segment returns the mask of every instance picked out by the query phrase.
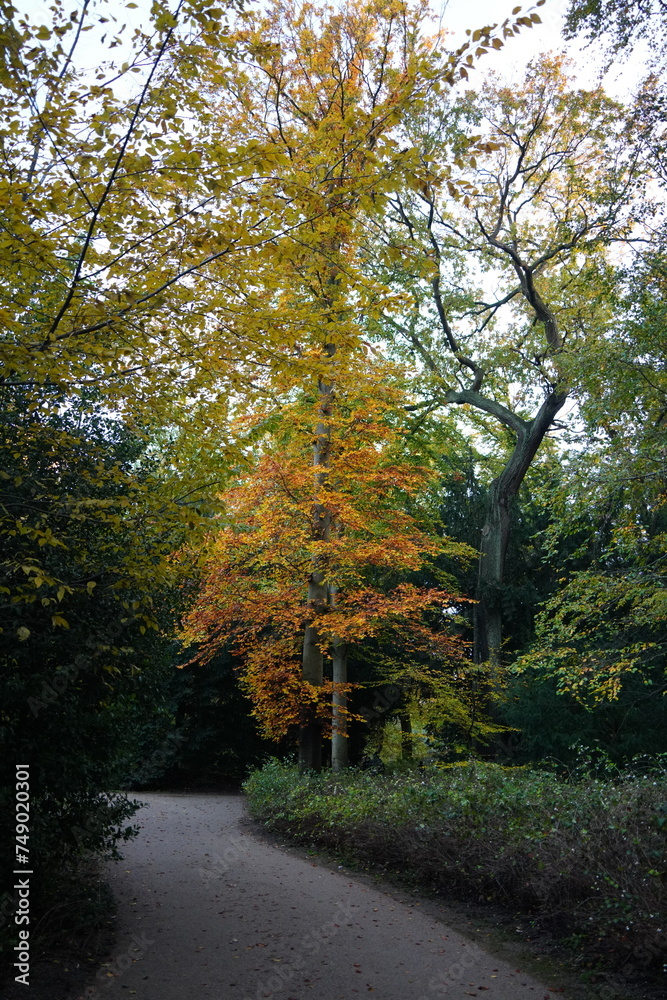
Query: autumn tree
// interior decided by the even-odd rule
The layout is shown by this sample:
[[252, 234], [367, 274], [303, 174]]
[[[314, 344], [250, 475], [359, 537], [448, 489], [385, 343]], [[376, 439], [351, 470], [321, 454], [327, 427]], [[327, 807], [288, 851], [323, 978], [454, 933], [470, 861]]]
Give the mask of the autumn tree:
[[[111, 11], [86, 1], [70, 14], [56, 4], [44, 24], [5, 2], [1, 7], [3, 42], [0, 64], [0, 141], [2, 145], [0, 256], [3, 262], [0, 402], [7, 425], [13, 428], [16, 449], [2, 484], [1, 530], [5, 537], [21, 536], [19, 569], [10, 559], [6, 580], [13, 602], [32, 602], [40, 586], [53, 585], [61, 609], [80, 579], [79, 565], [45, 558], [54, 547], [63, 553], [68, 528], [79, 519], [98, 519], [102, 532], [111, 517], [109, 493], [102, 503], [92, 482], [90, 497], [48, 494], [40, 465], [34, 466], [37, 441], [53, 456], [77, 451], [70, 431], [59, 417], [69, 409], [94, 421], [102, 403], [124, 416], [129, 433], [144, 434], [167, 416], [181, 389], [175, 365], [183, 372], [182, 351], [172, 343], [169, 350], [148, 325], [174, 313], [194, 261], [197, 226], [195, 206], [180, 212], [175, 204], [194, 167], [184, 154], [184, 120], [177, 111], [177, 92], [182, 114], [197, 103], [192, 75], [198, 49], [219, 35], [224, 46], [225, 14], [204, 3], [180, 4], [173, 15], [166, 5], [156, 4], [148, 27], [127, 40]], [[191, 483], [180, 482], [171, 469], [172, 481], [152, 515], [190, 494]], [[140, 485], [128, 496], [119, 472], [119, 493], [126, 512], [131, 499], [137, 501], [129, 516], [141, 517]], [[108, 60], [88, 70], [85, 40], [92, 37]], [[140, 567], [129, 558], [127, 572], [137, 578]], [[123, 52], [124, 64], [113, 64], [114, 50]], [[168, 571], [151, 560], [151, 574]]]
[[[334, 394], [332, 367], [340, 368], [347, 349], [359, 338], [358, 318], [376, 289], [359, 275], [355, 260], [355, 218], [361, 205], [383, 198], [409, 166], [410, 157], [398, 149], [392, 135], [408, 101], [419, 100], [430, 87], [433, 67], [429, 49], [415, 39], [426, 8], [418, 7], [353, 4], [340, 12], [311, 5], [275, 3], [244, 26], [242, 37], [247, 55], [231, 89], [234, 101], [226, 90], [218, 110], [217, 127], [232, 132], [241, 128], [279, 150], [284, 166], [257, 189], [257, 203], [282, 197], [291, 232], [288, 240], [274, 240], [257, 255], [254, 282], [261, 291], [260, 317], [243, 309], [233, 318], [236, 327], [262, 330], [279, 330], [273, 341], [281, 344], [295, 384], [314, 382], [319, 401], [313, 440], [314, 487], [320, 491], [328, 479]], [[316, 625], [319, 610], [330, 602], [324, 570], [315, 551], [308, 586], [308, 603], [313, 613], [303, 630], [302, 677], [309, 687], [320, 687], [323, 679], [323, 653]], [[320, 731], [317, 722], [304, 717], [301, 733], [301, 758], [319, 767]], [[337, 530], [331, 511], [314, 501], [310, 517], [314, 538], [325, 545]], [[236, 288], [239, 302], [248, 296], [246, 267], [239, 272]], [[336, 657], [337, 675], [344, 672], [344, 653]]]
[[[215, 104], [215, 85], [211, 89], [210, 141], [240, 135], [271, 150], [279, 168], [267, 164], [266, 174], [247, 195], [255, 213], [279, 213], [284, 231], [246, 257], [224, 262], [225, 328], [233, 333], [233, 344], [251, 343], [257, 365], [245, 388], [245, 396], [271, 392], [271, 382], [278, 370], [299, 387], [316, 384], [321, 407], [313, 427], [314, 476], [327, 480], [334, 387], [333, 370], [349, 370], [352, 349], [365, 334], [367, 318], [392, 299], [391, 291], [360, 266], [360, 247], [369, 214], [381, 216], [391, 194], [422, 168], [413, 146], [403, 143], [402, 122], [408, 109], [414, 110], [432, 93], [450, 85], [464, 60], [474, 62], [469, 42], [454, 54], [441, 55], [438, 39], [425, 37], [426, 5], [350, 3], [341, 10], [304, 3], [277, 2], [245, 18], [235, 36], [242, 55]], [[314, 618], [303, 636], [303, 673], [309, 684], [319, 686], [324, 665]], [[303, 725], [302, 756], [318, 766], [319, 728]], [[336, 529], [329, 512], [315, 505], [312, 512], [313, 528], [325, 543]], [[313, 609], [326, 604], [322, 568], [313, 563], [309, 601]], [[480, 37], [490, 44], [494, 29], [480, 29]]]
[[[152, 389], [153, 404], [169, 383], [162, 377], [177, 355], [147, 330], [147, 320], [176, 312], [178, 294], [188, 298], [185, 277], [205, 263], [206, 255], [198, 248], [201, 223], [196, 214], [206, 206], [191, 191], [187, 208], [182, 205], [199, 159], [189, 151], [184, 117], [196, 113], [196, 54], [216, 37], [219, 48], [225, 46], [225, 12], [204, 3], [180, 3], [172, 13], [166, 5], [156, 4], [148, 28], [126, 38], [112, 13], [86, 1], [70, 15], [54, 6], [51, 22], [34, 24], [10, 4], [2, 4], [4, 40], [1, 85], [3, 164], [3, 257], [6, 279], [2, 289], [4, 382], [33, 392], [38, 405], [47, 388], [94, 387], [118, 404], [131, 391], [136, 409]], [[86, 68], [85, 40], [92, 37], [109, 59], [92, 72]], [[239, 171], [238, 152], [229, 152], [227, 168]], [[120, 67], [110, 60], [118, 48], [127, 60]], [[225, 247], [236, 246], [239, 229]]]
[[[422, 4], [353, 5], [341, 12], [279, 2], [262, 11], [244, 11], [242, 3], [216, 6], [206, 0], [156, 3], [143, 28], [129, 34], [110, 7], [86, 1], [70, 15], [56, 4], [44, 24], [5, 1], [0, 8], [3, 43], [0, 65], [0, 138], [3, 147], [1, 252], [6, 279], [2, 291], [4, 385], [28, 394], [38, 407], [52, 389], [63, 392], [93, 387], [137, 425], [163, 422], [205, 435], [227, 421], [230, 395], [266, 391], [266, 374], [303, 357], [298, 345], [327, 343], [328, 309], [313, 310], [313, 286], [333, 290], [324, 264], [346, 276], [343, 283], [360, 291], [347, 225], [359, 205], [382, 204], [382, 194], [416, 162], [412, 152], [399, 144], [396, 129], [404, 112], [456, 69], [468, 47], [444, 57], [422, 32], [427, 10]], [[90, 71], [86, 39], [93, 39], [98, 66]]]
[[[211, 535], [200, 593], [185, 622], [184, 639], [199, 646], [195, 658], [205, 661], [226, 645], [243, 661], [242, 677], [266, 733], [276, 739], [303, 723], [304, 707], [334, 738], [334, 767], [344, 766], [344, 754], [339, 742], [345, 738], [347, 683], [332, 672], [335, 661], [362, 640], [384, 639], [392, 642], [397, 671], [409, 672], [407, 664], [419, 661], [422, 682], [429, 671], [441, 672], [462, 656], [462, 646], [451, 633], [445, 612], [457, 599], [441, 587], [419, 588], [406, 581], [378, 587], [378, 574], [390, 573], [394, 579], [418, 570], [440, 552], [458, 560], [470, 556], [470, 547], [430, 534], [405, 509], [404, 497], [416, 497], [431, 477], [428, 469], [401, 460], [399, 440], [386, 399], [364, 402], [347, 394], [338, 383], [326, 471], [313, 472], [308, 445], [312, 414], [303, 408], [285, 410], [280, 437], [265, 439], [251, 470], [223, 495], [222, 528]], [[302, 671], [302, 639], [307, 628], [316, 630], [318, 650], [328, 668], [329, 681], [314, 683]], [[313, 527], [313, 509], [321, 510], [337, 528], [326, 535]], [[322, 599], [314, 605], [309, 587], [314, 562], [321, 577]], [[302, 765], [312, 767], [312, 759], [302, 754]], [[320, 404], [316, 398], [311, 405], [316, 413]]]
[[[624, 111], [600, 90], [589, 93], [570, 88], [562, 61], [550, 57], [529, 67], [524, 84], [510, 89], [491, 76], [479, 91], [449, 105], [441, 103], [414, 117], [411, 134], [432, 174], [421, 187], [392, 199], [391, 223], [378, 232], [375, 256], [385, 255], [385, 276], [410, 294], [413, 307], [403, 315], [386, 310], [381, 328], [417, 366], [416, 382], [430, 411], [453, 406], [498, 457], [499, 468], [491, 486], [486, 519], [482, 531], [475, 617], [475, 661], [500, 664], [502, 645], [502, 585], [513, 507], [521, 485], [543, 441], [579, 384], [577, 360], [581, 346], [603, 339], [609, 309], [599, 291], [608, 272], [605, 249], [628, 234], [634, 185], [641, 168], [623, 127]], [[466, 140], [470, 133], [483, 136], [488, 144], [473, 156], [466, 155]]]

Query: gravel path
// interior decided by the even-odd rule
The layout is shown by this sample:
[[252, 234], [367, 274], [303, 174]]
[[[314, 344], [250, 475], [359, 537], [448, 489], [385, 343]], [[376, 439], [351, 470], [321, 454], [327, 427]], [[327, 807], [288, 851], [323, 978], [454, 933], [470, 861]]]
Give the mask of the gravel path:
[[429, 1000], [488, 996], [490, 1000], [556, 1000], [564, 997], [485, 952], [458, 932], [421, 912], [418, 906], [363, 884], [330, 863], [295, 856], [259, 838], [243, 825], [244, 805], [241, 796], [178, 794], [141, 794], [147, 804], [137, 815], [142, 834], [123, 848], [124, 859], [110, 866], [110, 880], [118, 901], [118, 940], [111, 960], [79, 1000], [299, 1000], [354, 1000], [372, 993], [380, 1000]]

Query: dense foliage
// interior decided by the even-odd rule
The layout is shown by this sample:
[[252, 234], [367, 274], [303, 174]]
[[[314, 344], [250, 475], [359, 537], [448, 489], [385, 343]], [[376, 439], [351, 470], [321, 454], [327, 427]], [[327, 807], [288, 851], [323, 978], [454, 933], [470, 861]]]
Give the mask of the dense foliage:
[[[155, 510], [170, 503], [140, 440], [91, 404], [52, 406], [47, 413], [32, 411], [14, 394], [3, 393], [0, 448], [4, 485], [3, 553], [0, 565], [2, 646], [0, 654], [0, 740], [2, 820], [2, 894], [13, 883], [15, 764], [27, 764], [30, 769], [30, 850], [42, 874], [33, 896], [37, 914], [57, 882], [61, 866], [90, 851], [114, 852], [118, 842], [130, 836], [133, 804], [117, 791], [137, 754], [139, 741], [147, 740], [153, 753], [171, 722], [158, 689], [170, 656], [169, 646], [157, 630], [168, 622], [166, 555], [181, 531], [180, 513], [171, 523], [171, 535], [156, 528]], [[148, 717], [156, 722], [151, 738], [143, 734]]]
[[476, 763], [390, 775], [364, 774], [354, 770], [342, 776], [299, 776], [293, 766], [271, 762], [252, 774], [245, 785], [252, 813], [271, 828], [336, 851], [365, 864], [380, 865], [392, 873], [407, 873], [421, 886], [471, 900], [496, 899], [519, 911], [535, 913], [537, 922], [570, 939], [606, 968], [660, 968], [667, 954], [664, 920], [667, 902], [660, 870], [667, 833], [667, 784], [663, 765], [647, 773], [616, 773], [603, 778], [572, 775], [569, 781], [551, 772]]
[[[220, 529], [213, 534], [206, 549], [205, 577], [197, 600], [187, 617], [184, 639], [200, 644], [195, 658], [203, 663], [229, 642], [242, 663], [242, 680], [254, 703], [254, 711], [267, 735], [280, 738], [300, 722], [300, 710], [312, 700], [326, 724], [333, 684], [339, 697], [349, 691], [343, 678], [335, 677], [319, 688], [301, 678], [301, 651], [304, 629], [316, 627], [320, 646], [333, 661], [337, 647], [344, 647], [346, 658], [354, 657], [360, 643], [393, 648], [385, 657], [385, 677], [402, 675], [406, 684], [411, 676], [437, 688], [439, 676], [453, 689], [453, 676], [461, 667], [464, 648], [452, 634], [448, 618], [462, 599], [440, 587], [417, 587], [405, 579], [441, 555], [460, 563], [472, 554], [468, 546], [429, 533], [419, 522], [419, 498], [433, 475], [429, 469], [403, 459], [400, 436], [391, 425], [395, 410], [388, 400], [361, 403], [358, 384], [352, 397], [337, 387], [337, 417], [331, 421], [331, 440], [326, 469], [314, 489], [310, 450], [304, 447], [311, 418], [307, 409], [285, 409], [280, 427], [285, 441], [274, 449], [267, 444], [259, 462], [221, 497]], [[315, 564], [326, 579], [328, 591], [316, 602], [307, 602], [308, 582]], [[326, 531], [312, 532], [312, 508], [327, 525]], [[411, 501], [416, 515], [408, 514], [405, 501]]]
[[[31, 763], [35, 850], [43, 871], [94, 850], [111, 852], [131, 831], [132, 803], [116, 789], [237, 781], [266, 753], [268, 735], [287, 754], [298, 736], [301, 769], [399, 757], [571, 762], [583, 741], [620, 767], [639, 753], [667, 751], [666, 457], [667, 96], [662, 56], [653, 54], [634, 94], [612, 101], [602, 85], [583, 90], [565, 56], [538, 56], [512, 85], [484, 67], [519, 33], [539, 30], [541, 0], [494, 25], [470, 27], [465, 44], [450, 53], [423, 0], [359, 0], [317, 7], [308, 0], [155, 2], [132, 33], [105, 0], [30, 12], [0, 0], [0, 637], [0, 834], [9, 845], [14, 763]], [[404, 859], [418, 842], [427, 871], [449, 886], [517, 897], [589, 941], [600, 926], [627, 958], [643, 935], [658, 956], [654, 916], [662, 908], [664, 778], [576, 784], [534, 771], [506, 772], [480, 765], [383, 783], [361, 778], [303, 779], [274, 767], [251, 778], [252, 798], [268, 816], [282, 795], [295, 811], [275, 819], [305, 835], [321, 820], [328, 842]], [[565, 29], [609, 58], [665, 31], [664, 0], [570, 0]], [[418, 832], [406, 813], [414, 798]]]

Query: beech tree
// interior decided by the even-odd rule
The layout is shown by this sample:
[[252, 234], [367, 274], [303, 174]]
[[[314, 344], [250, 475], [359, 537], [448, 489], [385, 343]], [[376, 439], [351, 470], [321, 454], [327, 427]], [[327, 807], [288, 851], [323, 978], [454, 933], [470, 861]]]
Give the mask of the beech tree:
[[[172, 14], [167, 5], [156, 3], [148, 29], [125, 39], [111, 11], [87, 1], [69, 15], [58, 5], [51, 9], [52, 21], [34, 24], [9, 3], [2, 4], [4, 41], [0, 97], [2, 112], [2, 252], [6, 278], [2, 291], [4, 385], [19, 385], [40, 403], [50, 387], [65, 391], [93, 387], [120, 404], [127, 393], [133, 396], [135, 419], [140, 420], [148, 391], [152, 389], [152, 408], [166, 392], [175, 351], [166, 351], [146, 322], [175, 313], [179, 294], [187, 300], [186, 276], [205, 265], [207, 254], [197, 250], [201, 203], [178, 208], [200, 161], [189, 149], [184, 117], [197, 111], [196, 64], [198, 50], [214, 41], [223, 48], [228, 37], [224, 11], [204, 2], [180, 3]], [[111, 54], [119, 47], [127, 60], [120, 66], [104, 61], [93, 72], [86, 67], [85, 39], [98, 35], [103, 21], [109, 29], [98, 45]], [[231, 172], [240, 170], [238, 151], [230, 151], [225, 164]], [[224, 245], [238, 244], [239, 228]]]
[[[98, 390], [138, 426], [187, 422], [191, 433], [222, 427], [229, 416], [229, 396], [266, 391], [266, 372], [308, 367], [303, 344], [322, 350], [333, 315], [341, 326], [338, 344], [354, 336], [345, 308], [323, 307], [336, 282], [359, 295], [369, 285], [355, 267], [351, 227], [359, 207], [382, 207], [384, 197], [416, 164], [414, 152], [399, 142], [397, 127], [406, 110], [472, 60], [468, 45], [448, 56], [424, 37], [425, 5], [351, 5], [342, 13], [305, 4], [276, 3], [261, 11], [245, 11], [240, 3], [219, 7], [206, 0], [154, 4], [147, 27], [128, 38], [111, 7], [86, 1], [70, 15], [57, 3], [42, 24], [4, 0], [0, 6], [3, 43], [0, 65], [2, 258], [6, 278], [0, 297], [4, 383], [30, 395], [39, 407], [50, 391]], [[108, 57], [89, 70], [84, 42], [89, 36]]]
[[[359, 338], [358, 316], [370, 306], [379, 289], [358, 273], [354, 258], [359, 207], [383, 200], [414, 162], [412, 156], [398, 147], [392, 135], [408, 102], [421, 100], [433, 84], [434, 66], [430, 49], [417, 39], [425, 7], [351, 4], [341, 13], [307, 4], [276, 3], [248, 20], [241, 33], [245, 55], [241, 70], [223, 91], [214, 126], [224, 134], [244, 133], [277, 150], [282, 167], [269, 173], [252, 196], [260, 203], [282, 201], [281, 217], [289, 221], [288, 239], [273, 238], [254, 258], [253, 310], [248, 310], [248, 266], [244, 260], [233, 285], [239, 308], [233, 314], [233, 329], [252, 342], [260, 335], [279, 345], [281, 357], [271, 362], [271, 380], [281, 367], [290, 383], [299, 388], [313, 381], [319, 401], [313, 439], [314, 493], [319, 493], [326, 482], [330, 460], [334, 381], [349, 362], [349, 349]], [[311, 612], [303, 629], [302, 678], [311, 689], [323, 685], [323, 650], [316, 626], [317, 612], [330, 601], [323, 568], [315, 550], [308, 585], [307, 604]], [[300, 751], [303, 764], [319, 768], [321, 738], [319, 725], [303, 708]], [[336, 528], [320, 497], [311, 507], [312, 538], [326, 545]], [[338, 658], [336, 671], [344, 676], [344, 659]]]
[[[86, 1], [69, 14], [59, 3], [49, 9], [47, 22], [34, 21], [7, 2], [0, 6], [3, 45], [0, 57], [0, 253], [4, 278], [0, 292], [0, 403], [16, 447], [1, 484], [0, 532], [7, 538], [21, 537], [21, 558], [14, 560], [16, 546], [9, 541], [5, 579], [10, 603], [54, 598], [59, 613], [72, 589], [81, 584], [77, 560], [49, 560], [50, 548], [63, 549], [69, 529], [96, 520], [102, 530], [116, 518], [164, 517], [166, 537], [176, 509], [190, 495], [191, 483], [172, 475], [159, 491], [138, 482], [128, 495], [124, 476], [117, 467], [118, 503], [110, 497], [111, 482], [102, 501], [91, 482], [89, 497], [45, 493], [40, 468], [33, 463], [35, 441], [49, 442], [45, 450], [54, 456], [76, 452], [71, 430], [57, 418], [69, 409], [94, 419], [102, 403], [124, 416], [127, 432], [143, 435], [169, 416], [181, 392], [182, 346], [159, 339], [159, 326], [177, 314], [177, 299], [187, 296], [186, 283], [193, 266], [204, 264], [207, 254], [196, 248], [198, 227], [195, 205], [179, 211], [177, 194], [195, 173], [187, 151], [185, 118], [198, 104], [195, 74], [197, 52], [216, 38], [225, 46], [225, 11], [204, 2], [154, 5], [150, 26], [127, 39], [107, 6]], [[84, 41], [92, 36], [110, 59], [89, 70]], [[151, 576], [171, 573], [161, 547], [148, 558]], [[141, 571], [127, 552], [127, 574], [137, 582]], [[175, 519], [192, 520], [187, 504]], [[123, 52], [125, 63], [113, 64], [114, 50]], [[227, 160], [238, 164], [237, 153], [230, 151]]]
[[[425, 4], [350, 3], [341, 11], [308, 3], [279, 3], [247, 17], [235, 37], [242, 53], [236, 71], [227, 77], [217, 105], [212, 97], [211, 136], [219, 141], [239, 134], [272, 150], [279, 167], [270, 169], [250, 193], [251, 204], [263, 211], [268, 203], [285, 224], [284, 235], [268, 241], [233, 271], [225, 259], [223, 277], [227, 310], [219, 313], [235, 342], [252, 344], [261, 367], [247, 378], [246, 399], [288, 383], [299, 388], [315, 384], [320, 410], [314, 425], [313, 461], [316, 481], [327, 479], [335, 382], [359, 362], [353, 349], [365, 334], [367, 319], [395, 297], [389, 288], [360, 267], [360, 250], [369, 216], [382, 216], [390, 194], [405, 185], [422, 168], [414, 146], [402, 142], [402, 123], [408, 110], [417, 108], [432, 94], [449, 85], [475, 61], [470, 42], [448, 56], [438, 52], [439, 40], [424, 37]], [[303, 677], [310, 685], [322, 685], [323, 661], [315, 618], [305, 628], [303, 647]], [[318, 768], [320, 736], [317, 724], [303, 724], [301, 759]], [[312, 610], [327, 603], [324, 575], [315, 559], [309, 585], [308, 602]], [[324, 543], [336, 529], [329, 512], [313, 505], [312, 528]], [[491, 26], [479, 30], [479, 57], [493, 44], [503, 45]]]
[[[266, 734], [277, 739], [303, 723], [306, 708], [309, 722], [333, 737], [333, 768], [345, 766], [346, 694], [350, 686], [336, 665], [358, 641], [381, 637], [393, 643], [396, 674], [406, 675], [412, 662], [422, 683], [444, 672], [450, 689], [453, 685], [451, 663], [460, 663], [464, 647], [451, 631], [447, 609], [454, 610], [461, 599], [441, 587], [420, 588], [406, 582], [378, 587], [378, 574], [390, 574], [394, 580], [443, 553], [458, 560], [471, 557], [470, 547], [427, 532], [405, 509], [405, 496], [416, 497], [433, 475], [427, 468], [400, 459], [400, 436], [392, 426], [392, 408], [386, 395], [365, 402], [336, 385], [336, 416], [330, 420], [328, 465], [314, 476], [308, 446], [312, 416], [305, 409], [285, 411], [278, 441], [263, 440], [261, 453], [237, 484], [221, 495], [223, 527], [212, 534], [205, 558], [201, 590], [185, 621], [184, 640], [198, 645], [196, 660], [206, 662], [226, 645], [243, 661], [242, 678]], [[302, 671], [302, 641], [310, 628], [330, 678], [313, 680]], [[327, 533], [313, 526], [313, 509], [320, 510], [336, 529]], [[322, 598], [316, 602], [310, 598], [313, 565], [317, 566]], [[309, 748], [302, 748], [302, 765], [315, 766]]]
[[[604, 338], [609, 309], [598, 290], [605, 275], [605, 248], [630, 233], [630, 208], [640, 170], [637, 152], [628, 146], [624, 109], [598, 91], [588, 93], [570, 88], [560, 59], [548, 58], [529, 67], [523, 86], [510, 88], [491, 76], [477, 95], [472, 93], [453, 105], [437, 106], [414, 118], [411, 133], [432, 173], [415, 191], [392, 198], [391, 224], [378, 232], [375, 256], [385, 256], [385, 280], [395, 282], [413, 299], [407, 316], [386, 311], [380, 327], [418, 367], [416, 382], [430, 411], [454, 405], [461, 408], [466, 421], [483, 434], [499, 456], [500, 469], [491, 486], [486, 521], [482, 531], [475, 617], [475, 661], [500, 665], [502, 646], [502, 589], [505, 558], [516, 495], [546, 435], [556, 427], [556, 418], [579, 385], [577, 361], [581, 345]], [[473, 157], [466, 153], [466, 138], [473, 130], [488, 141]]]

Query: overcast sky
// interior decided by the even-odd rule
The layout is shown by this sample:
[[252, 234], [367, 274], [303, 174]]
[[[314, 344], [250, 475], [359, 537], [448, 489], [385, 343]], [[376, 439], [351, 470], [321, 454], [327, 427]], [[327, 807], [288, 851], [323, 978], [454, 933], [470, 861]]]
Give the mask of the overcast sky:
[[[574, 63], [574, 72], [581, 87], [593, 87], [597, 85], [602, 65], [602, 59], [597, 46], [587, 47], [580, 43], [564, 40], [561, 33], [568, 0], [549, 0], [537, 11], [543, 23], [530, 29], [522, 28], [520, 35], [508, 40], [503, 49], [496, 53], [489, 53], [480, 64], [480, 74], [488, 67], [508, 76], [521, 75], [528, 61], [540, 52], [565, 50]], [[510, 17], [514, 7], [520, 5], [520, 0], [450, 0], [439, 5], [444, 8], [443, 25], [453, 32], [453, 41], [457, 46], [466, 40], [465, 30], [501, 22]], [[643, 51], [640, 47], [633, 57], [624, 57], [622, 64], [608, 73], [604, 81], [606, 90], [615, 98], [622, 99], [632, 92], [643, 73]], [[521, 15], [536, 9], [533, 2], [521, 4]], [[434, 7], [438, 7], [438, 0], [434, 0]]]
[[[479, 62], [479, 77], [488, 69], [496, 70], [509, 78], [520, 79], [527, 62], [540, 52], [566, 50], [574, 62], [574, 72], [581, 87], [594, 87], [598, 81], [601, 59], [596, 53], [598, 47], [587, 48], [576, 42], [565, 42], [561, 33], [564, 13], [568, 5], [568, 0], [548, 0], [538, 11], [543, 23], [530, 29], [522, 28], [519, 36], [508, 40], [502, 50], [490, 53]], [[452, 33], [450, 42], [452, 49], [466, 41], [465, 30], [498, 23], [512, 16], [512, 9], [520, 4], [518, 0], [431, 0], [434, 11], [442, 16], [442, 24]], [[643, 64], [640, 51], [637, 56], [622, 61], [623, 71], [617, 66], [605, 79], [605, 86], [610, 95], [621, 99], [633, 91], [638, 80], [642, 76]], [[127, 10], [126, 0], [114, 0], [108, 5], [121, 23], [126, 21], [129, 26], [145, 23], [144, 13], [150, 6], [150, 0], [135, 0], [138, 8]], [[50, 2], [43, 0], [14, 0], [19, 10], [28, 11], [34, 23], [48, 23], [50, 19]], [[87, 38], [92, 65], [109, 54], [98, 48], [95, 30]], [[523, 14], [536, 9], [532, 2], [521, 4]], [[101, 14], [105, 4], [95, 3]], [[474, 86], [475, 80], [472, 73], [469, 84]]]

